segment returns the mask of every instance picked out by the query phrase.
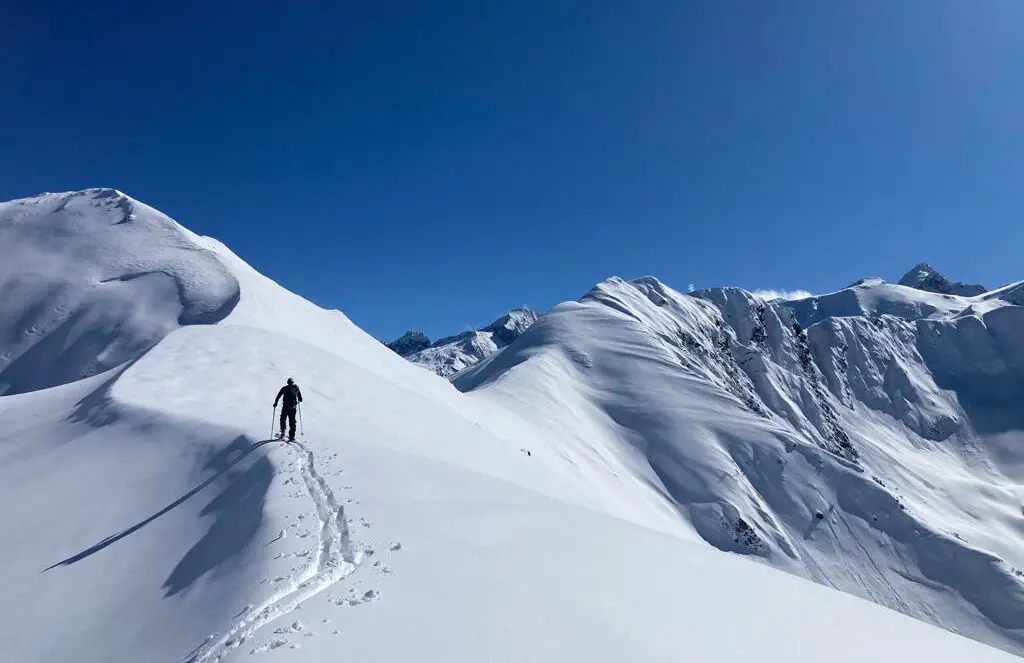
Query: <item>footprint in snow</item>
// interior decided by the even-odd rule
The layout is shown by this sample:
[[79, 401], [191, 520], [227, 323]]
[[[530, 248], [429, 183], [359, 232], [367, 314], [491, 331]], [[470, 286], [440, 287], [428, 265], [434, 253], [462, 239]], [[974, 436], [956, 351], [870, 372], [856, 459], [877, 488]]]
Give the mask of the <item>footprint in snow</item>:
[[273, 630], [274, 635], [286, 635], [289, 633], [297, 633], [302, 630], [307, 626], [301, 622], [297, 620], [292, 622], [290, 626], [280, 626], [274, 629]]
[[343, 606], [355, 606], [373, 601], [379, 598], [380, 594], [377, 590], [371, 589], [360, 594], [354, 589], [349, 589], [349, 597], [333, 599], [334, 605]]
[[276, 649], [287, 645], [290, 643], [285, 639], [281, 638], [277, 638], [267, 643], [260, 645], [249, 652], [250, 655], [254, 655]]

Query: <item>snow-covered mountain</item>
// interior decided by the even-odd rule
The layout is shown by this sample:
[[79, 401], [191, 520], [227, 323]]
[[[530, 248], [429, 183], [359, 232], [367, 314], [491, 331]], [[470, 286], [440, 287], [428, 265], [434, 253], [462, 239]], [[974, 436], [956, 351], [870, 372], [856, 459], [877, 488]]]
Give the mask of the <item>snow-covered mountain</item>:
[[557, 451], [582, 472], [618, 471], [622, 459], [633, 469], [628, 479], [653, 485], [700, 538], [723, 550], [744, 555], [1013, 651], [1024, 651], [1024, 523], [1020, 482], [1024, 479], [1024, 282], [972, 297], [937, 294], [871, 279], [832, 294], [791, 301], [765, 301], [739, 289], [719, 288], [682, 295], [651, 277], [629, 282], [611, 278], [579, 300], [554, 308], [511, 347], [460, 375], [455, 384], [470, 394], [519, 405], [528, 397], [532, 415], [560, 433]]
[[[0, 650], [3, 660], [23, 662], [254, 661], [586, 661], [815, 662], [998, 662], [1018, 658], [952, 631], [1019, 653], [1019, 582], [1009, 567], [1019, 549], [1019, 504], [1011, 504], [1019, 436], [1010, 393], [974, 393], [979, 384], [1020, 388], [1014, 330], [1020, 287], [953, 300], [897, 286], [873, 285], [788, 306], [725, 289], [684, 297], [652, 279], [605, 282], [578, 302], [563, 303], [503, 350], [450, 381], [403, 360], [335, 311], [323, 310], [263, 277], [223, 246], [114, 190], [95, 189], [26, 198], [0, 206], [0, 336], [4, 393], [0, 398]], [[270, 439], [271, 400], [288, 375], [303, 389], [300, 438], [294, 445]]]
[[538, 313], [528, 308], [517, 308], [510, 311], [489, 325], [481, 329], [442, 338], [432, 342], [422, 332], [408, 331], [400, 338], [385, 345], [410, 361], [426, 368], [443, 377], [450, 377], [507, 346], [513, 342], [539, 318]]
[[979, 295], [987, 291], [983, 285], [970, 285], [959, 282], [953, 282], [941, 274], [928, 263], [919, 263], [900, 279], [899, 284], [905, 286], [940, 294], [947, 294], [970, 297]]

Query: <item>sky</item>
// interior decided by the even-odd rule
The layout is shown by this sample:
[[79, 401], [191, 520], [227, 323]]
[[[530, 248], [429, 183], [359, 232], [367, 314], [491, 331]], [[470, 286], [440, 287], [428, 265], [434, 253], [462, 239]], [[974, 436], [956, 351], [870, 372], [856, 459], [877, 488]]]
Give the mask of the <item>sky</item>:
[[654, 275], [679, 290], [715, 286], [829, 292], [867, 275], [894, 281], [919, 261], [928, 261], [952, 278], [993, 286], [1023, 277], [1024, 223], [1024, 3], [1017, 0], [771, 0], [618, 0], [237, 2], [86, 2], [14, 0], [0, 7], [0, 199], [101, 186], [114, 187], [163, 211], [197, 233], [217, 237], [262, 273], [322, 306], [339, 309], [382, 341], [416, 328], [434, 337], [484, 325], [510, 308], [527, 304], [541, 311], [581, 295], [603, 278]]

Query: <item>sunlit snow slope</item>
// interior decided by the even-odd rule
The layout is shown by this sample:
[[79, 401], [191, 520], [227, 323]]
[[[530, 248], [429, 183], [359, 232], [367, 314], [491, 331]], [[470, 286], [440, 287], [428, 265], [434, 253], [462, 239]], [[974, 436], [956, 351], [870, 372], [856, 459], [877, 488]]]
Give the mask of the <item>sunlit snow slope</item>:
[[1020, 283], [969, 298], [933, 293], [872, 280], [832, 294], [793, 301], [764, 301], [739, 289], [715, 289], [682, 295], [650, 277], [630, 282], [611, 278], [576, 302], [562, 304], [536, 323], [516, 344], [459, 376], [455, 384], [479, 400], [502, 402], [536, 417], [565, 420], [567, 411], [587, 422], [561, 429], [564, 447], [574, 449], [573, 462], [582, 467], [606, 466], [608, 455], [632, 455], [632, 475], [660, 492], [707, 542], [1012, 651], [1024, 651], [1024, 523], [1020, 490], [1024, 475], [1024, 322]]
[[[793, 569], [817, 559], [819, 579], [831, 571], [847, 590], [851, 541], [900, 547], [907, 577], [921, 583], [906, 599], [916, 609], [930, 596], [936, 616], [965, 631], [982, 623], [968, 608], [1012, 616], [1017, 602], [995, 561], [929, 528], [909, 497], [959, 480], [973, 490], [980, 474], [1013, 465], [1013, 432], [1001, 438], [1006, 455], [992, 458], [980, 438], [974, 449], [997, 465], [983, 471], [929, 441], [934, 471], [902, 469], [908, 514], [885, 508], [888, 493], [866, 490], [859, 467], [870, 462], [869, 446], [851, 432], [856, 459], [840, 462], [823, 450], [812, 408], [793, 404], [806, 430], [754, 410], [758, 394], [727, 359], [683, 368], [669, 343], [650, 356], [643, 301], [611, 301], [633, 292], [667, 299], [657, 310], [714, 335], [716, 309], [651, 284], [609, 284], [529, 331], [473, 376], [490, 387], [467, 394], [391, 352], [337, 312], [321, 309], [264, 278], [215, 240], [196, 236], [159, 212], [112, 190], [96, 189], [19, 200], [0, 206], [0, 504], [0, 660], [46, 663], [216, 661], [662, 661], [1010, 661], [1013, 656], [857, 598], [712, 548], [717, 514], [742, 514], [770, 557], [788, 543]], [[270, 439], [273, 396], [288, 375], [303, 389], [302, 433], [295, 445]], [[937, 513], [1003, 514], [1002, 526], [961, 527], [965, 537], [1015, 535], [1014, 519], [999, 510], [1005, 496], [995, 483], [981, 499], [958, 487], [963, 503]], [[960, 555], [990, 601], [971, 601], [960, 577], [939, 577], [920, 561], [933, 549], [944, 572], [957, 570], [941, 555]], [[809, 516], [813, 491], [824, 509], [842, 493], [840, 506], [801, 538], [790, 531], [793, 520]], [[885, 538], [869, 525], [843, 532], [838, 526], [874, 504], [896, 534]], [[781, 474], [808, 485], [773, 491], [751, 482]], [[995, 644], [1015, 644], [1005, 629], [975, 629]], [[883, 578], [896, 555], [883, 551], [875, 577]], [[817, 546], [833, 540], [836, 561], [828, 564]], [[870, 410], [880, 431], [892, 428], [886, 414]], [[904, 438], [891, 438], [877, 448], [901, 451]], [[715, 543], [748, 552], [720, 531]], [[994, 312], [1006, 307], [991, 298], [976, 305]]]

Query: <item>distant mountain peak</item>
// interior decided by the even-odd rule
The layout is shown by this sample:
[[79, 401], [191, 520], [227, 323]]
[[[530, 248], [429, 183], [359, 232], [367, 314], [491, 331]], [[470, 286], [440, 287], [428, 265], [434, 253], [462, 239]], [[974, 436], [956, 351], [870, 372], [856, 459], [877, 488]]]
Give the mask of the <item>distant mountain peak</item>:
[[489, 332], [506, 345], [511, 343], [517, 338], [540, 317], [538, 313], [529, 307], [522, 307], [511, 310], [503, 316], [486, 327], [482, 331]]
[[408, 330], [399, 338], [384, 345], [404, 358], [431, 346], [431, 341], [423, 332], [412, 330]]
[[443, 377], [449, 377], [512, 343], [530, 327], [541, 315], [529, 307], [514, 308], [484, 328], [464, 332], [432, 341], [422, 332], [408, 331], [400, 338], [385, 344], [390, 349], [412, 362], [425, 367]]
[[929, 263], [922, 262], [916, 265], [903, 276], [898, 283], [900, 285], [934, 293], [964, 296], [975, 296], [986, 292], [987, 288], [979, 284], [967, 284], [960, 282], [954, 282], [943, 275]]
[[922, 282], [929, 278], [942, 275], [929, 263], [925, 262], [920, 262], [912, 268], [900, 279], [899, 284], [910, 287], [916, 287]]

